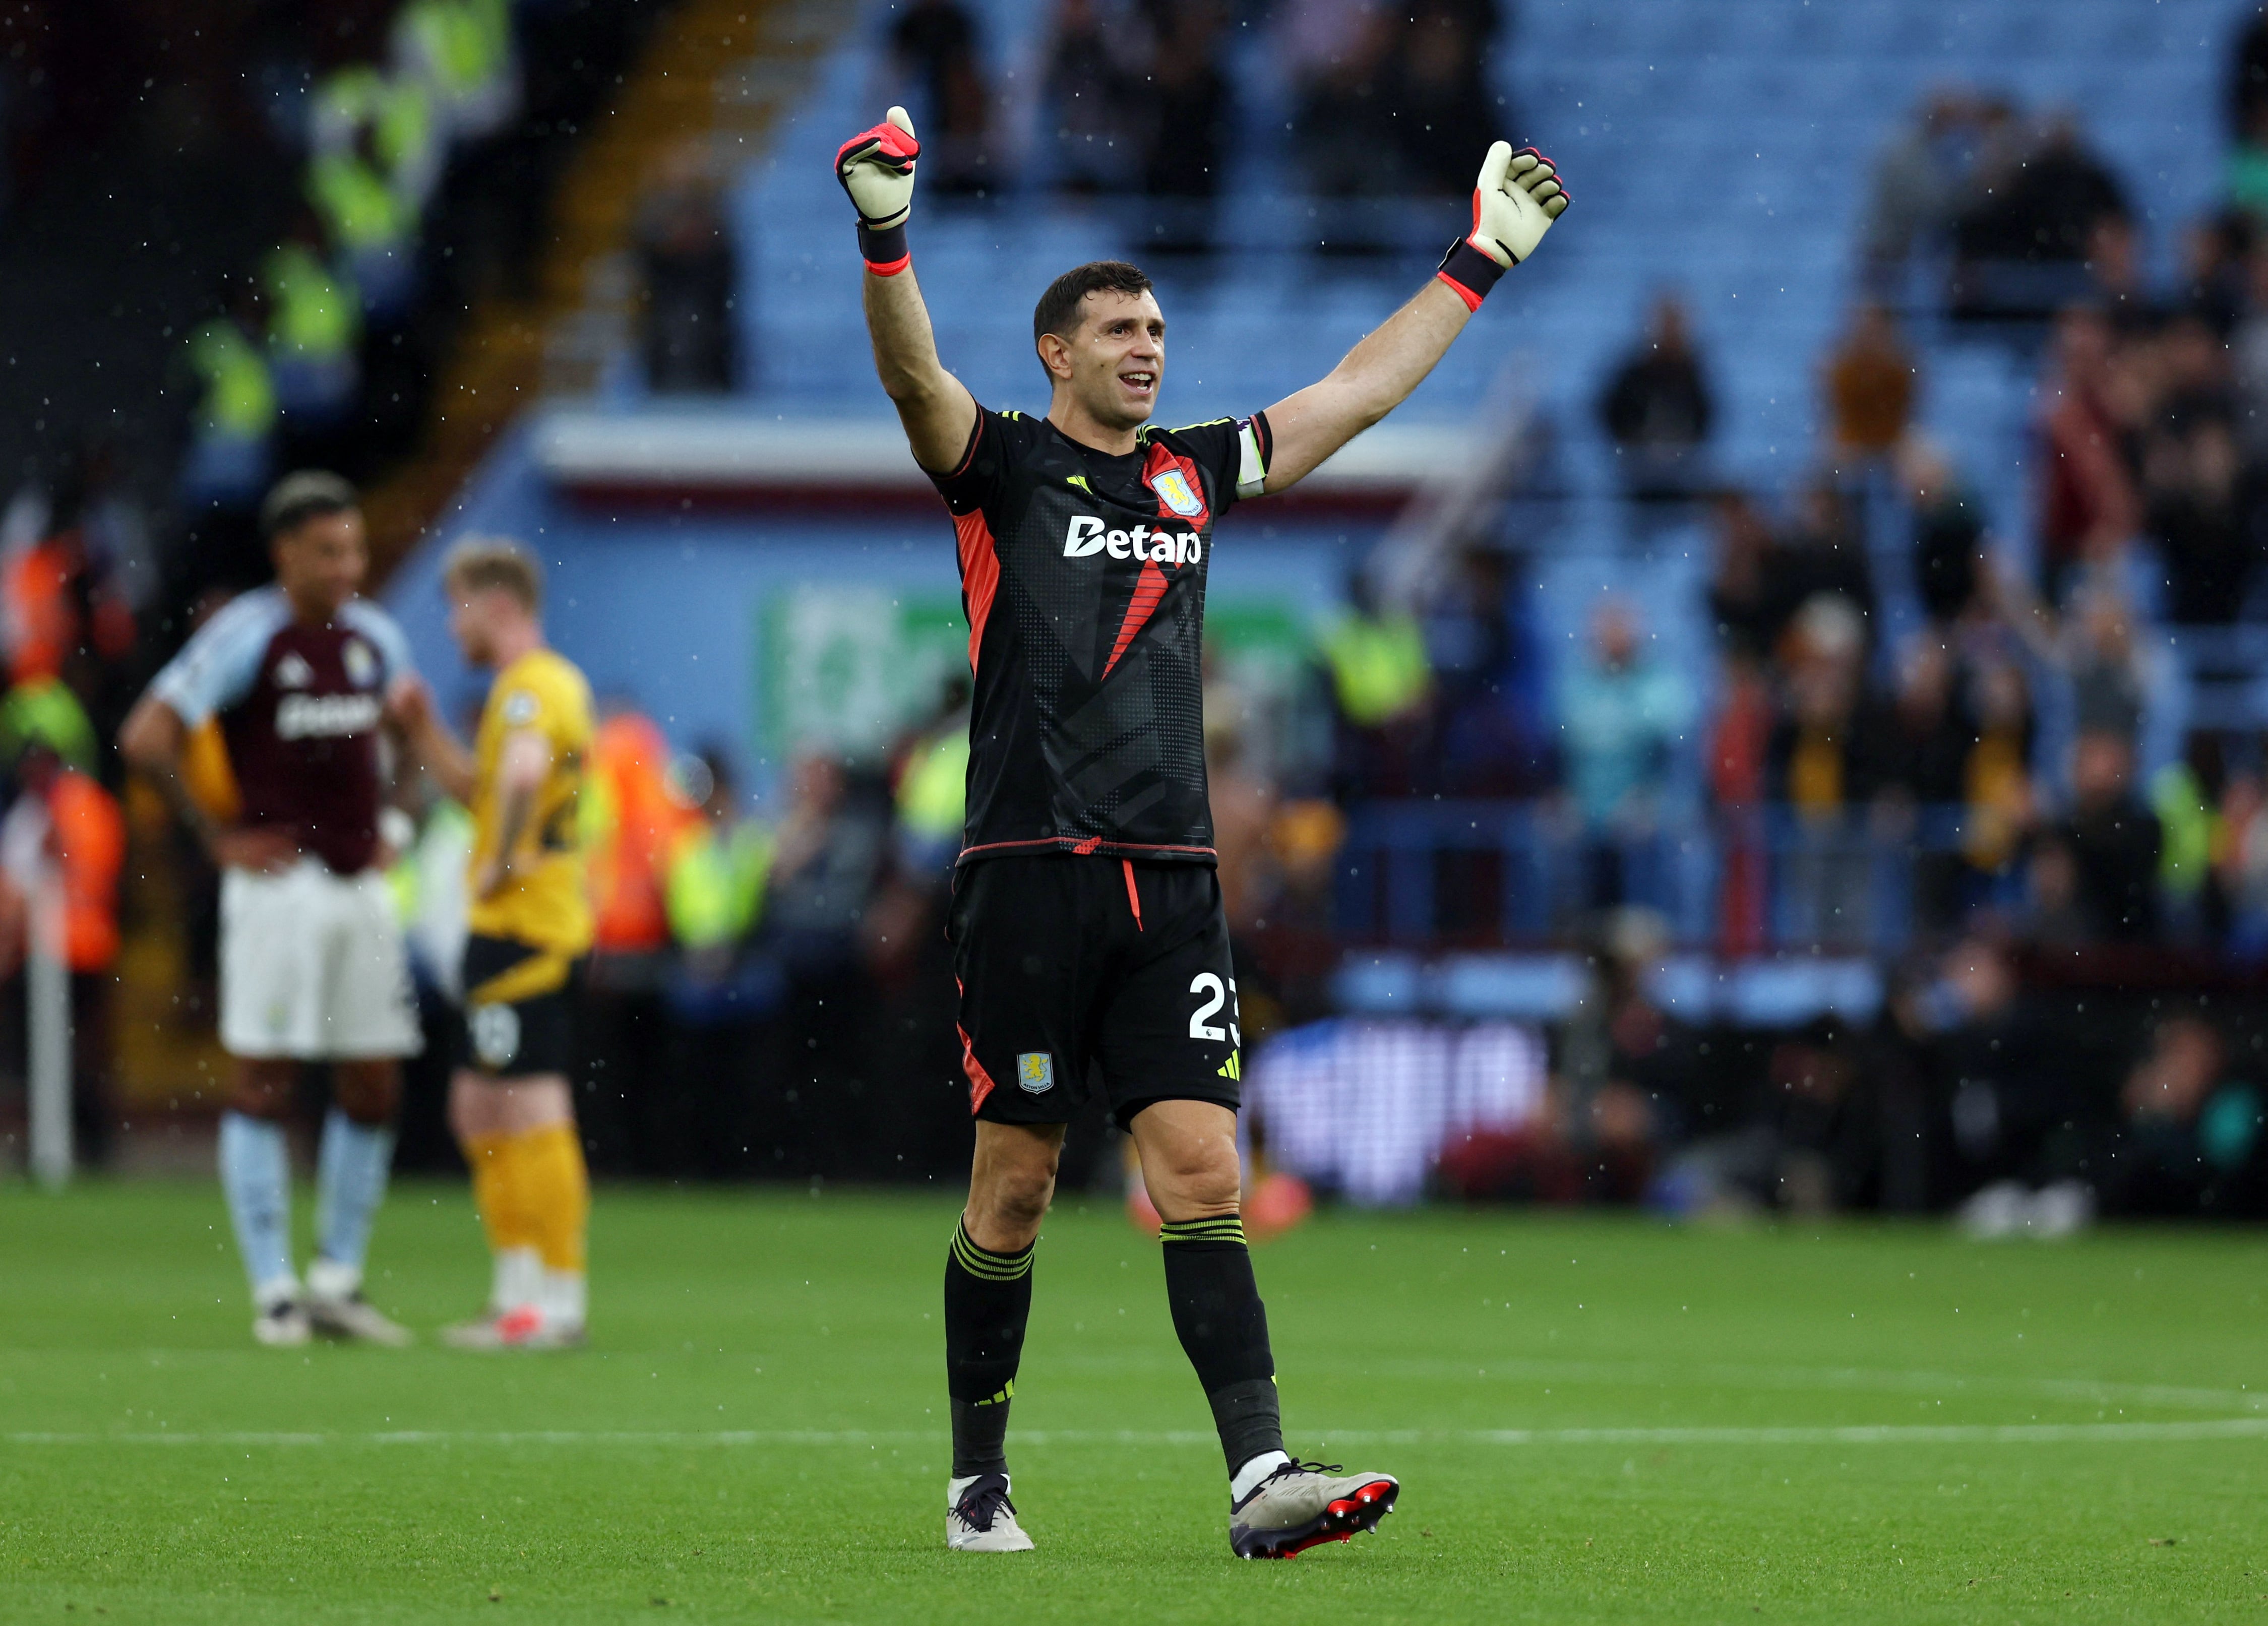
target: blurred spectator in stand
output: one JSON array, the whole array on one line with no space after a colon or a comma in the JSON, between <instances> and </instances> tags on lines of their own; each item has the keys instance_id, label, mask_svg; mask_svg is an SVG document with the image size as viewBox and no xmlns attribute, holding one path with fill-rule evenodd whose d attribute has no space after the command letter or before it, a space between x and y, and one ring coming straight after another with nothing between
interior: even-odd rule
<instances>
[{"instance_id":1,"label":"blurred spectator in stand","mask_svg":"<svg viewBox=\"0 0 2268 1626\"><path fill-rule=\"evenodd\" d=\"M1768 658L1783 629L1771 575L1776 548L1769 520L1746 493L1729 489L1713 499L1717 561L1708 596L1720 651L1757 663Z\"/></svg>"},{"instance_id":2,"label":"blurred spectator in stand","mask_svg":"<svg viewBox=\"0 0 2268 1626\"><path fill-rule=\"evenodd\" d=\"M1970 156L1967 144L1977 124L1978 106L1966 92L1939 88L1926 95L1916 115L1896 132L1876 159L1870 200L1861 229L1866 283L1874 298L1895 300L1900 296L1906 262L1916 251L1929 247L1951 222Z\"/></svg>"},{"instance_id":3,"label":"blurred spectator in stand","mask_svg":"<svg viewBox=\"0 0 2268 1626\"><path fill-rule=\"evenodd\" d=\"M1824 388L1828 399L1830 452L1838 460L1870 461L1888 458L1906 433L1916 394L1916 366L1902 342L1888 308L1871 301L1857 308L1851 327L1824 364Z\"/></svg>"},{"instance_id":4,"label":"blurred spectator in stand","mask_svg":"<svg viewBox=\"0 0 2268 1626\"><path fill-rule=\"evenodd\" d=\"M1935 812L1961 803L1976 732L1959 712L1955 662L1940 635L1926 630L1910 642L1900 661L1895 694L1887 704L1869 708L1859 726L1860 748L1868 761L1862 777L1874 800L1874 830L1878 841L1921 843L1914 857L1913 902L1918 929L1931 933L1953 923L1960 905L1961 862L1957 855L1943 850L1924 824Z\"/></svg>"},{"instance_id":5,"label":"blurred spectator in stand","mask_svg":"<svg viewBox=\"0 0 2268 1626\"><path fill-rule=\"evenodd\" d=\"M1436 682L1441 794L1452 796L1518 797L1535 794L1550 778L1549 741L1528 674L1535 664L1513 612L1515 599L1504 552L1491 544L1477 541L1461 549L1437 599L1428 607L1424 624L1425 644Z\"/></svg>"},{"instance_id":6,"label":"blurred spectator in stand","mask_svg":"<svg viewBox=\"0 0 2268 1626\"><path fill-rule=\"evenodd\" d=\"M1390 195L1402 184L1385 72L1396 25L1383 0L1289 0L1278 10L1281 55L1294 101L1295 147L1313 192L1325 197Z\"/></svg>"},{"instance_id":7,"label":"blurred spectator in stand","mask_svg":"<svg viewBox=\"0 0 2268 1626\"><path fill-rule=\"evenodd\" d=\"M2228 341L2243 318L2250 300L2250 261L2257 232L2250 217L2232 210L2226 210L2195 224L2184 236L2182 304L2187 312L2203 320L2218 338Z\"/></svg>"},{"instance_id":8,"label":"blurred spectator in stand","mask_svg":"<svg viewBox=\"0 0 2268 1626\"><path fill-rule=\"evenodd\" d=\"M1906 485L1912 535L1915 585L1924 610L1933 622L1944 627L1959 619L1970 607L1978 590L1980 563L1986 546L1979 499L1956 475L1940 450L1923 437L1911 437L1898 452L1897 468Z\"/></svg>"},{"instance_id":9,"label":"blurred spectator in stand","mask_svg":"<svg viewBox=\"0 0 2268 1626\"><path fill-rule=\"evenodd\" d=\"M642 283L643 338L648 386L657 395L727 394L738 381L738 327L733 315L739 277L737 259L715 185L698 146L687 145L671 153L642 205L637 228L637 251Z\"/></svg>"},{"instance_id":10,"label":"blurred spectator in stand","mask_svg":"<svg viewBox=\"0 0 2268 1626\"><path fill-rule=\"evenodd\" d=\"M1350 575L1348 609L1322 634L1320 648L1329 673L1338 725L1336 761L1343 799L1417 794L1424 779L1433 686L1429 658L1419 622L1408 610L1381 606L1366 572L1358 570Z\"/></svg>"},{"instance_id":11,"label":"blurred spectator in stand","mask_svg":"<svg viewBox=\"0 0 2268 1626\"><path fill-rule=\"evenodd\" d=\"M1148 114L1148 126L1142 133L1144 191L1153 202L1150 239L1153 248L1167 252L1202 250L1211 246L1212 203L1220 188L1233 119L1233 89L1222 62L1224 20L1220 0L1152 0L1151 17L1156 37L1146 85L1136 103Z\"/></svg>"},{"instance_id":12,"label":"blurred spectator in stand","mask_svg":"<svg viewBox=\"0 0 2268 1626\"><path fill-rule=\"evenodd\" d=\"M1736 646L1727 650L1721 676L1722 699L1708 739L1707 784L1719 814L1724 866L1719 892L1719 948L1731 957L1757 953L1766 945L1769 923L1769 854L1763 819L1768 789L1767 770L1778 717L1771 686L1757 652Z\"/></svg>"},{"instance_id":13,"label":"blurred spectator in stand","mask_svg":"<svg viewBox=\"0 0 2268 1626\"><path fill-rule=\"evenodd\" d=\"M2257 220L2268 217L2268 14L2256 11L2238 39L2233 55L2227 110L2232 143L2227 162L2225 189L2231 204Z\"/></svg>"},{"instance_id":14,"label":"blurred spectator in stand","mask_svg":"<svg viewBox=\"0 0 2268 1626\"><path fill-rule=\"evenodd\" d=\"M666 988L672 1029L669 1100L659 1117L655 1164L718 1180L745 1171L751 1159L754 1062L762 1052L755 1030L777 1007L780 993L777 967L746 952L762 915L773 850L770 831L741 813L728 761L713 747L677 765L681 800L693 804L700 816L678 832L669 852L666 887L666 911L678 960Z\"/></svg>"},{"instance_id":15,"label":"blurred spectator in stand","mask_svg":"<svg viewBox=\"0 0 2268 1626\"><path fill-rule=\"evenodd\" d=\"M1644 342L1617 367L1600 401L1601 419L1616 448L1625 489L1640 501L1676 501L1696 495L1702 483L1705 447L1712 429L1712 399L1691 341L1683 306L1667 294L1656 300Z\"/></svg>"},{"instance_id":16,"label":"blurred spectator in stand","mask_svg":"<svg viewBox=\"0 0 2268 1626\"><path fill-rule=\"evenodd\" d=\"M1969 709L1975 732L1962 769L1962 855L1970 870L1988 889L2012 877L2024 836L2036 820L2036 799L2029 769L2036 725L2022 668L2013 658L1981 661L1970 676Z\"/></svg>"},{"instance_id":17,"label":"blurred spectator in stand","mask_svg":"<svg viewBox=\"0 0 2268 1626\"><path fill-rule=\"evenodd\" d=\"M1493 0L1420 0L1402 16L1386 72L1386 94L1399 148L1402 171L1410 188L1423 195L1462 197L1472 189L1473 152L1497 139L1506 125L1491 77L1491 47L1503 20Z\"/></svg>"},{"instance_id":18,"label":"blurred spectator in stand","mask_svg":"<svg viewBox=\"0 0 2268 1626\"><path fill-rule=\"evenodd\" d=\"M70 765L50 740L34 736L13 763L20 794L0 826L0 872L9 895L0 901L0 911L24 934L11 944L9 958L20 967L43 887L50 875L60 891L63 957L70 977L73 1137L80 1160L98 1167L106 1159L117 1122L111 1078L110 1003L119 940L117 895L125 849L125 824L117 802L86 772Z\"/></svg>"},{"instance_id":19,"label":"blurred spectator in stand","mask_svg":"<svg viewBox=\"0 0 2268 1626\"><path fill-rule=\"evenodd\" d=\"M1689 685L1660 663L1644 657L1636 614L1623 600L1608 600L1594 614L1592 659L1562 676L1557 705L1569 794L1582 830L1586 865L1585 901L1590 909L1609 909L1630 901L1629 857L1657 832L1661 820L1670 750L1689 723Z\"/></svg>"},{"instance_id":20,"label":"blurred spectator in stand","mask_svg":"<svg viewBox=\"0 0 2268 1626\"><path fill-rule=\"evenodd\" d=\"M1792 847L1782 865L1783 901L1799 938L1848 949L1863 941L1871 918L1868 859L1852 827L1850 813L1871 798L1856 732L1866 651L1866 631L1859 614L1842 595L1822 592L1803 603L1781 641L1786 701L1769 752L1773 799L1788 805L1796 816Z\"/></svg>"},{"instance_id":21,"label":"blurred spectator in stand","mask_svg":"<svg viewBox=\"0 0 2268 1626\"><path fill-rule=\"evenodd\" d=\"M2268 1195L2268 1101L2257 1080L2232 1069L2228 1043L2219 1027L2200 1015L2183 1013L2161 1021L2119 1093L2120 1128L2115 1144L2101 1159L2105 1208L2125 1216L2258 1215Z\"/></svg>"},{"instance_id":22,"label":"blurred spectator in stand","mask_svg":"<svg viewBox=\"0 0 2268 1626\"><path fill-rule=\"evenodd\" d=\"M1785 629L1805 605L1826 594L1842 600L1857 617L1862 644L1871 644L1875 604L1873 575L1860 525L1860 506L1856 495L1837 483L1831 471L1822 470L1803 484L1796 494L1796 513L1772 555L1767 579L1775 623Z\"/></svg>"},{"instance_id":23,"label":"blurred spectator in stand","mask_svg":"<svg viewBox=\"0 0 2268 1626\"><path fill-rule=\"evenodd\" d=\"M2027 314L2066 298L2088 274L2085 269L2102 218L2128 214L2123 193L2109 170L2083 143L2074 120L2066 113L2051 115L2032 143L1980 163L1973 174L1969 201L1955 224L1956 309L1982 315Z\"/></svg>"},{"instance_id":24,"label":"blurred spectator in stand","mask_svg":"<svg viewBox=\"0 0 2268 1626\"><path fill-rule=\"evenodd\" d=\"M2231 134L2239 136L2252 126L2256 115L2268 114L2268 11L2257 6L2237 37L2230 60L2230 76L2228 87L2227 114Z\"/></svg>"},{"instance_id":25,"label":"blurred spectator in stand","mask_svg":"<svg viewBox=\"0 0 2268 1626\"><path fill-rule=\"evenodd\" d=\"M2123 214L2107 213L2098 217L2088 230L2084 265L2092 284L2091 297L2109 313L2116 327L2129 330L2148 327L2161 319L2161 312L2143 276L2134 223Z\"/></svg>"},{"instance_id":26,"label":"blurred spectator in stand","mask_svg":"<svg viewBox=\"0 0 2268 1626\"><path fill-rule=\"evenodd\" d=\"M913 118L924 145L924 186L959 194L983 194L990 185L990 92L983 71L976 21L968 8L958 0L913 0L892 26L890 37L895 66L917 86Z\"/></svg>"},{"instance_id":27,"label":"blurred spectator in stand","mask_svg":"<svg viewBox=\"0 0 2268 1626\"><path fill-rule=\"evenodd\" d=\"M759 1115L776 1133L768 1160L773 1172L792 1175L836 1173L857 1149L858 1126L881 1104L870 1099L864 1069L865 1029L873 997L864 959L863 923L885 860L887 822L881 807L836 759L815 752L799 757L791 771L790 807L777 827L767 906L773 944L786 977L786 1071L770 1084L780 1093Z\"/></svg>"},{"instance_id":28,"label":"blurred spectator in stand","mask_svg":"<svg viewBox=\"0 0 2268 1626\"><path fill-rule=\"evenodd\" d=\"M2201 317L2176 318L2159 340L2160 403L2140 447L2142 524L2161 550L2170 589L2165 607L2167 618L2180 623L2223 623L2237 619L2258 566L2259 545L2242 510L2243 470L2222 347Z\"/></svg>"},{"instance_id":29,"label":"blurred spectator in stand","mask_svg":"<svg viewBox=\"0 0 2268 1626\"><path fill-rule=\"evenodd\" d=\"M2161 766L2148 780L2146 800L2162 831L2158 887L2169 939L2194 943L2225 937L2228 914L2217 889L2212 866L2216 836L2216 808L2225 794L2225 774L2219 735L2200 732L2191 736L2182 759Z\"/></svg>"},{"instance_id":30,"label":"blurred spectator in stand","mask_svg":"<svg viewBox=\"0 0 2268 1626\"><path fill-rule=\"evenodd\" d=\"M2158 820L2133 793L2133 743L2124 735L2102 728L2080 732L2073 755L2071 813L2046 835L2034 858L2035 907L2057 928L2050 940L2074 940L2091 943L2147 941L2156 935L2159 916L2157 887L2161 838Z\"/></svg>"},{"instance_id":31,"label":"blurred spectator in stand","mask_svg":"<svg viewBox=\"0 0 2268 1626\"><path fill-rule=\"evenodd\" d=\"M2097 583L2076 597L2056 654L2070 680L2077 729L2117 734L2132 744L2139 734L2145 700L2145 685L2134 638L2132 607L2111 585Z\"/></svg>"},{"instance_id":32,"label":"blurred spectator in stand","mask_svg":"<svg viewBox=\"0 0 2268 1626\"><path fill-rule=\"evenodd\" d=\"M2055 370L2046 394L2041 429L2045 445L2038 503L2043 588L2051 602L2061 604L2080 564L2110 565L2117 561L2139 524L2139 503L2121 452L2118 426L2108 402L2111 327L2099 309L2073 305L2057 319L2054 345Z\"/></svg>"},{"instance_id":33,"label":"blurred spectator in stand","mask_svg":"<svg viewBox=\"0 0 2268 1626\"><path fill-rule=\"evenodd\" d=\"M1131 66L1143 59L1145 40L1125 0L1058 0L1048 43L1042 105L1053 152L1055 185L1073 194L1114 193L1130 189L1137 176L1140 145L1134 113L1140 91Z\"/></svg>"}]
</instances>

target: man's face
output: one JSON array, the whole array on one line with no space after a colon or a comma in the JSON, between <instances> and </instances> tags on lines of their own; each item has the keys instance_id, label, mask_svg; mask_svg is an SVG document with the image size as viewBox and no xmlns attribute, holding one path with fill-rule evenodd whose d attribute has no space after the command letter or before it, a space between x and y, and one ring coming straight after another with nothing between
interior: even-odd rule
<instances>
[{"instance_id":1,"label":"man's face","mask_svg":"<svg viewBox=\"0 0 2268 1626\"><path fill-rule=\"evenodd\" d=\"M500 618L515 606L509 595L496 588L471 589L451 588L450 629L468 664L481 669L494 666L497 644L496 630Z\"/></svg>"},{"instance_id":2,"label":"man's face","mask_svg":"<svg viewBox=\"0 0 2268 1626\"><path fill-rule=\"evenodd\" d=\"M1049 349L1051 372L1093 418L1114 428L1132 429L1152 416L1162 376L1164 320L1153 294L1098 291L1083 297L1081 322L1070 335L1060 338L1061 349ZM1071 376L1065 380L1062 370L1067 365Z\"/></svg>"},{"instance_id":3,"label":"man's face","mask_svg":"<svg viewBox=\"0 0 2268 1626\"><path fill-rule=\"evenodd\" d=\"M313 517L275 540L272 550L279 584L295 606L333 617L360 588L368 564L363 519L358 511L352 509Z\"/></svg>"}]
</instances>

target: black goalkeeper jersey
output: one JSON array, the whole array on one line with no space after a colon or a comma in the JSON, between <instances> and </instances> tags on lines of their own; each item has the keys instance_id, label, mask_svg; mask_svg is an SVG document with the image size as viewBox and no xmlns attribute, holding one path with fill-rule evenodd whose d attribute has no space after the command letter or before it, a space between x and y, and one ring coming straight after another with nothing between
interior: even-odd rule
<instances>
[{"instance_id":1,"label":"black goalkeeper jersey","mask_svg":"<svg viewBox=\"0 0 2268 1626\"><path fill-rule=\"evenodd\" d=\"M1201 659L1204 600L1214 522L1241 494L1258 494L1270 444L1264 416L1141 432L1136 452L1120 457L1074 443L1043 419L982 409L960 467L934 480L954 516L975 684L962 864L997 855L1058 850L1209 864L1215 860L1204 747Z\"/></svg>"}]
</instances>

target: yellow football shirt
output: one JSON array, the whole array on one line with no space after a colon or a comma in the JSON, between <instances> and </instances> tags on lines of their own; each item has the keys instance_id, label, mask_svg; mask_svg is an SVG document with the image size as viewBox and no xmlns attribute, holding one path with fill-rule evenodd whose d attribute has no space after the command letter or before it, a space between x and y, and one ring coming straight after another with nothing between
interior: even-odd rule
<instances>
[{"instance_id":1,"label":"yellow football shirt","mask_svg":"<svg viewBox=\"0 0 2268 1626\"><path fill-rule=\"evenodd\" d=\"M581 955L592 945L593 928L578 806L593 734L593 706L587 682L576 666L550 649L538 649L520 657L497 674L484 708L475 745L477 777L471 811L475 820L474 869L496 850L497 836L497 770L506 737L523 729L539 732L550 747L551 765L512 856L512 872L495 895L471 902L468 923L475 934L507 938L562 956Z\"/></svg>"}]
</instances>

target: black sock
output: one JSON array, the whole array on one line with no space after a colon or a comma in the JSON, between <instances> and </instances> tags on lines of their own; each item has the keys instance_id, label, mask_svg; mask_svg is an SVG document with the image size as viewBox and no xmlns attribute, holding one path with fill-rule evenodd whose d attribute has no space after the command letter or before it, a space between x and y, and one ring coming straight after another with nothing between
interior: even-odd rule
<instances>
[{"instance_id":1,"label":"black sock","mask_svg":"<svg viewBox=\"0 0 2268 1626\"><path fill-rule=\"evenodd\" d=\"M1239 1216L1165 1224L1161 1231L1167 1284L1175 1330L1207 1395L1231 1475L1261 1453L1283 1449L1280 1415L1264 1308L1257 1290Z\"/></svg>"},{"instance_id":2,"label":"black sock","mask_svg":"<svg viewBox=\"0 0 2268 1626\"><path fill-rule=\"evenodd\" d=\"M976 1246L962 1224L955 1230L946 1267L944 1295L948 1383L952 1417L954 1478L1006 1470L1004 1446L1010 1403L1029 1313L1034 1244L1016 1254L994 1254Z\"/></svg>"}]
</instances>

